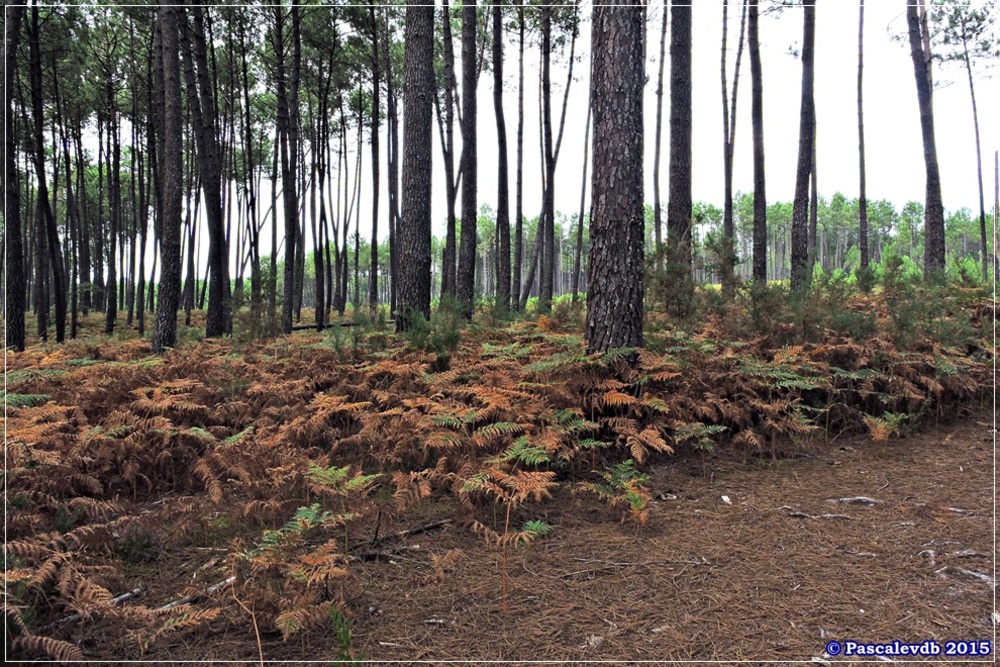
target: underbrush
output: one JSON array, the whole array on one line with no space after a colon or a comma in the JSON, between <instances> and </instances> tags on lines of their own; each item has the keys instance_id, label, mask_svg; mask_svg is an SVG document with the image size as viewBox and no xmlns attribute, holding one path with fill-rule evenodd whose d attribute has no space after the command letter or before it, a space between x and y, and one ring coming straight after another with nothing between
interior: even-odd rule
<instances>
[{"instance_id":1,"label":"underbrush","mask_svg":"<svg viewBox=\"0 0 1000 667\"><path fill-rule=\"evenodd\" d=\"M162 356L151 356L148 342L92 339L8 354L6 601L13 655L80 659L79 638L113 628L116 655L142 657L166 637L209 626L252 625L264 642L334 626L348 640L352 600L359 592L350 565L388 526L431 498L451 498L460 524L501 550L544 537L552 528L540 521L538 504L560 487L589 491L641 525L649 498L643 468L656 458L731 446L766 455L813 433L868 432L876 439L889 438L919 419L935 418L982 397L992 382L992 303L976 285L925 286L891 276L866 295L834 275L818 282L808 295L790 300L783 287L739 286L733 300L724 302L717 292L695 294L695 317L679 323L654 311L647 315L646 348L587 357L579 327L581 307L557 302L553 315L518 321L502 318L465 327L443 310L407 339L388 331L379 319L273 341L191 341ZM126 571L200 547L226 550L209 571L220 588L177 589L178 604L114 596L132 587ZM417 585L431 585L444 576L448 555L436 555L434 575Z\"/></svg>"}]
</instances>

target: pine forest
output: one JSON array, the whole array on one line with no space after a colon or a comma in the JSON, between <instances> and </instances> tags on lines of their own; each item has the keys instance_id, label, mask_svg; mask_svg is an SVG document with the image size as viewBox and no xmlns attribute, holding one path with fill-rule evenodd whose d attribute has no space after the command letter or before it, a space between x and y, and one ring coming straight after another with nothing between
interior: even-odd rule
<instances>
[{"instance_id":1,"label":"pine forest","mask_svg":"<svg viewBox=\"0 0 1000 667\"><path fill-rule=\"evenodd\" d=\"M381 2L171 3L13 0L4 6L3 328L4 332L4 608L7 660L360 664L366 661L800 661L995 658L995 397L1000 33L992 0L704 0L573 0Z\"/></svg>"}]
</instances>

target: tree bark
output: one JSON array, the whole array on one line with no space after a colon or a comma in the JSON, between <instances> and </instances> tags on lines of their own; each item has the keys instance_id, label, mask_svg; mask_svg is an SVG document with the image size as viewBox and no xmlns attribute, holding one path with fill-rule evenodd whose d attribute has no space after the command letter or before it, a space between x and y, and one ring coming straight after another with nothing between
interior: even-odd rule
<instances>
[{"instance_id":1,"label":"tree bark","mask_svg":"<svg viewBox=\"0 0 1000 667\"><path fill-rule=\"evenodd\" d=\"M642 96L644 81L643 43L644 10L641 4L631 0L626 4L594 7L592 49L593 160L591 238L586 335L588 352L600 352L623 347L642 346L644 225L642 193L643 173L643 119Z\"/></svg>"},{"instance_id":2,"label":"tree bark","mask_svg":"<svg viewBox=\"0 0 1000 667\"><path fill-rule=\"evenodd\" d=\"M17 70L17 54L24 11L24 0L14 0L7 16L5 28L5 170L5 241L6 265L5 286L6 346L22 352L25 348L25 299L26 295L20 202L19 177L17 163L17 138L13 103L15 96L15 74Z\"/></svg>"},{"instance_id":3,"label":"tree bark","mask_svg":"<svg viewBox=\"0 0 1000 667\"><path fill-rule=\"evenodd\" d=\"M444 101L445 107L445 127L442 135L445 170L447 206L447 221L442 276L442 295L455 296L457 288L456 263L457 256L456 223L455 207L457 198L454 169L454 113L456 104L455 97L456 84L450 5L444 5L442 9L442 21L445 75ZM438 115L440 121L440 109Z\"/></svg>"},{"instance_id":4,"label":"tree bark","mask_svg":"<svg viewBox=\"0 0 1000 667\"><path fill-rule=\"evenodd\" d=\"M803 38L799 141L794 200L793 204L791 264L791 287L793 291L800 291L807 287L810 273L809 260L808 216L809 186L812 161L812 145L814 138L814 103L813 99L815 15L815 0L805 0L803 18Z\"/></svg>"},{"instance_id":5,"label":"tree bark","mask_svg":"<svg viewBox=\"0 0 1000 667\"><path fill-rule=\"evenodd\" d=\"M524 5L518 5L519 27L519 67L517 153L515 206L515 232L513 266L511 282L511 302L514 310L520 310L523 254L523 145L524 123L524 40L525 26Z\"/></svg>"},{"instance_id":6,"label":"tree bark","mask_svg":"<svg viewBox=\"0 0 1000 667\"><path fill-rule=\"evenodd\" d=\"M582 179L580 203L577 226L572 283L572 303L576 303L578 299L583 243L583 233L588 160L588 152L590 144L590 129L593 105L589 102L585 124L584 143L583 174Z\"/></svg>"},{"instance_id":7,"label":"tree bark","mask_svg":"<svg viewBox=\"0 0 1000 667\"><path fill-rule=\"evenodd\" d=\"M493 33L492 48L494 79L494 108L496 120L498 149L498 203L496 223L499 260L497 280L497 305L503 312L510 308L511 267L510 260L509 190L508 177L507 135L503 107L503 40L502 7L496 3L493 7Z\"/></svg>"},{"instance_id":8,"label":"tree bark","mask_svg":"<svg viewBox=\"0 0 1000 667\"><path fill-rule=\"evenodd\" d=\"M541 69L542 103L542 155L545 174L542 214L539 220L539 233L541 240L541 248L539 278L539 294L538 307L540 312L548 313L551 309L554 273L555 247L554 228L554 182L555 160L553 142L551 100L551 49L552 7L545 3L541 8L542 26L542 65Z\"/></svg>"},{"instance_id":9,"label":"tree bark","mask_svg":"<svg viewBox=\"0 0 1000 667\"><path fill-rule=\"evenodd\" d=\"M658 75L656 93L657 101L654 152L654 172L653 176L654 194L654 218L655 252L657 268L662 269L663 256L662 205L660 190L660 175L662 132L662 119L664 88L664 77L667 29L669 12L667 0L663 0L659 55ZM574 298L575 300L576 287L574 287Z\"/></svg>"},{"instance_id":10,"label":"tree bark","mask_svg":"<svg viewBox=\"0 0 1000 667\"><path fill-rule=\"evenodd\" d=\"M161 131L165 150L159 156L162 166L160 170L163 181L163 215L160 244L162 266L152 346L155 353L174 346L176 342L176 323L181 284L180 235L182 187L182 160L183 142L181 120L181 95L177 9L171 5L160 5L157 17L157 28L160 33L162 66L162 86L164 101Z\"/></svg>"},{"instance_id":11,"label":"tree bark","mask_svg":"<svg viewBox=\"0 0 1000 667\"><path fill-rule=\"evenodd\" d=\"M402 215L399 233L400 253L408 259L400 263L398 292L399 312L396 322L398 331L408 330L414 315L418 313L425 318L430 316L431 278L431 200L432 102L434 94L433 50L434 10L431 6L409 5L406 10L405 35L404 98L404 131L402 185Z\"/></svg>"},{"instance_id":12,"label":"tree bark","mask_svg":"<svg viewBox=\"0 0 1000 667\"><path fill-rule=\"evenodd\" d=\"M369 5L372 36L372 96L371 119L372 188L372 222L371 251L371 264L369 280L369 307L374 311L377 307L379 298L378 291L378 230L380 169L379 154L379 142L380 86L379 73L380 65L378 47L379 38L377 17L374 5Z\"/></svg>"},{"instance_id":13,"label":"tree bark","mask_svg":"<svg viewBox=\"0 0 1000 667\"><path fill-rule=\"evenodd\" d=\"M457 278L457 300L461 305L463 317L470 320L475 310L475 273L477 237L477 189L478 185L477 170L477 99L476 95L477 73L476 43L477 21L477 6L475 0L463 0L462 11L462 23L463 117L461 121L463 146L462 153L462 205L461 232Z\"/></svg>"},{"instance_id":14,"label":"tree bark","mask_svg":"<svg viewBox=\"0 0 1000 667\"><path fill-rule=\"evenodd\" d=\"M35 158L34 162L37 184L37 204L39 208L39 221L44 227L44 237L47 242L48 263L51 269L53 295L55 304L56 341L62 343L65 338L66 308L65 284L57 226L50 202L46 183L44 131L40 42L39 9L37 4L31 7L31 26L28 32L29 52L29 69L31 92L32 113L34 124L34 140Z\"/></svg>"},{"instance_id":15,"label":"tree bark","mask_svg":"<svg viewBox=\"0 0 1000 667\"><path fill-rule=\"evenodd\" d=\"M388 165L389 215L390 285L390 311L395 313L398 305L398 274L399 270L397 236L400 219L399 206L399 164L398 109L397 94L390 50L390 19L388 9L384 9L383 34L384 44L383 53L387 90L387 106L389 130Z\"/></svg>"},{"instance_id":16,"label":"tree bark","mask_svg":"<svg viewBox=\"0 0 1000 667\"><path fill-rule=\"evenodd\" d=\"M753 155L753 177L754 183L753 206L753 278L758 283L765 284L767 280L767 206L765 184L765 159L763 135L763 98L762 71L759 36L759 0L749 0L748 21L748 37L751 66Z\"/></svg>"},{"instance_id":17,"label":"tree bark","mask_svg":"<svg viewBox=\"0 0 1000 667\"><path fill-rule=\"evenodd\" d=\"M916 5L908 1L906 8L909 41L916 85L926 172L925 197L925 246L924 267L925 277L943 271L945 266L944 214L941 193L941 181L935 141L930 74L930 65L931 53L922 42L922 38L930 38L922 32Z\"/></svg>"},{"instance_id":18,"label":"tree bark","mask_svg":"<svg viewBox=\"0 0 1000 667\"><path fill-rule=\"evenodd\" d=\"M967 38L964 28L962 32L963 60L968 77L973 114L976 147L978 188L979 196L980 246L982 279L985 283L988 279L988 269L989 269L984 190L982 170L982 162L981 143L978 116L978 110Z\"/></svg>"},{"instance_id":19,"label":"tree bark","mask_svg":"<svg viewBox=\"0 0 1000 667\"><path fill-rule=\"evenodd\" d=\"M867 269L869 265L868 230L865 145L863 104L863 65L864 21L864 0L860 0L859 13L858 46L857 106L858 114L859 149L859 233L860 269Z\"/></svg>"},{"instance_id":20,"label":"tree bark","mask_svg":"<svg viewBox=\"0 0 1000 667\"><path fill-rule=\"evenodd\" d=\"M686 294L694 289L690 281L691 267L692 151L692 25L692 6L673 4L671 10L671 37L670 126L671 130L670 147L668 209L667 213L668 245L673 271L680 275L686 284L680 288ZM687 313L683 304L688 299L682 299L679 303L671 304L673 312L681 316Z\"/></svg>"},{"instance_id":21,"label":"tree bark","mask_svg":"<svg viewBox=\"0 0 1000 667\"><path fill-rule=\"evenodd\" d=\"M734 293L736 255L733 204L733 170L739 75L744 42L747 2L743 0L738 45L733 79L731 101L727 95L726 51L728 0L723 5L723 31L721 65L722 101L724 128L724 180L723 245L720 269L723 293L730 298Z\"/></svg>"}]
</instances>

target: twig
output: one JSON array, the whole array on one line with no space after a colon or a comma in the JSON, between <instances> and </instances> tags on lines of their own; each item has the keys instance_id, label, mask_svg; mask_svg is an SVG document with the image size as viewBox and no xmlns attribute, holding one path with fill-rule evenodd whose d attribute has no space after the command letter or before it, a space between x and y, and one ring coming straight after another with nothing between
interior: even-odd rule
<instances>
[{"instance_id":1,"label":"twig","mask_svg":"<svg viewBox=\"0 0 1000 667\"><path fill-rule=\"evenodd\" d=\"M349 550L353 550L364 546L368 546L383 542L387 540L396 539L422 533L439 528L452 523L452 519L444 519L421 526L391 534L381 538L377 541L373 539L365 545L359 544L353 545Z\"/></svg>"},{"instance_id":2,"label":"twig","mask_svg":"<svg viewBox=\"0 0 1000 667\"><path fill-rule=\"evenodd\" d=\"M112 604L120 604L126 601L141 596L141 588L136 588L136 589L119 595L112 599ZM52 625L63 625L81 620L81 614L74 613L55 621Z\"/></svg>"},{"instance_id":3,"label":"twig","mask_svg":"<svg viewBox=\"0 0 1000 667\"><path fill-rule=\"evenodd\" d=\"M829 499L825 502L830 503L834 503L856 505L874 505L879 502L875 499L864 496L856 496L854 497L849 497Z\"/></svg>"},{"instance_id":4,"label":"twig","mask_svg":"<svg viewBox=\"0 0 1000 667\"><path fill-rule=\"evenodd\" d=\"M794 518L821 519L827 519L850 520L851 516L844 514L828 514L812 515L798 511L791 511L787 516Z\"/></svg>"},{"instance_id":5,"label":"twig","mask_svg":"<svg viewBox=\"0 0 1000 667\"><path fill-rule=\"evenodd\" d=\"M170 609L177 606L187 604L202 597L210 596L233 583L237 577L233 576L209 587L203 591L195 594L185 596L162 606L154 611L162 611Z\"/></svg>"},{"instance_id":6,"label":"twig","mask_svg":"<svg viewBox=\"0 0 1000 667\"><path fill-rule=\"evenodd\" d=\"M330 323L319 326L316 324L300 324L291 326L293 331L300 331L332 328L336 326L345 327L361 326L364 324L351 321L345 321L347 322ZM386 324L394 324L396 320L386 320Z\"/></svg>"},{"instance_id":7,"label":"twig","mask_svg":"<svg viewBox=\"0 0 1000 667\"><path fill-rule=\"evenodd\" d=\"M235 587L232 587L231 592L234 599L251 617L252 623L254 628L259 657L259 660L261 667L265 665L262 648L262 644L259 630L254 611L246 606L237 596L235 592ZM235 580L236 576L231 576L228 581Z\"/></svg>"}]
</instances>

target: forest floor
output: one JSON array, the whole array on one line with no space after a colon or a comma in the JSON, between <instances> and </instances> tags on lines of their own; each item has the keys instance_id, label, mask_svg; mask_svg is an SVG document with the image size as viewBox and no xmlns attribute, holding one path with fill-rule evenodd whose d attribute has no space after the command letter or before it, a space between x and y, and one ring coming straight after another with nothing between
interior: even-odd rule
<instances>
[{"instance_id":1,"label":"forest floor","mask_svg":"<svg viewBox=\"0 0 1000 667\"><path fill-rule=\"evenodd\" d=\"M375 323L264 341L183 339L176 350L151 356L148 340L86 336L64 345L41 344L7 357L5 434L7 650L12 657L102 661L421 660L810 660L831 641L983 640L995 632L995 499L992 343L993 303L965 291L939 309L903 309L886 297L859 296L817 306L818 315L765 318L751 308L703 318L697 328L680 328L650 313L644 350L585 356L576 312L513 322L482 318L466 327L437 314L423 334L404 339Z\"/></svg>"},{"instance_id":2,"label":"forest floor","mask_svg":"<svg viewBox=\"0 0 1000 667\"><path fill-rule=\"evenodd\" d=\"M647 523L641 529L619 522L617 513L591 499L560 492L544 506L543 516L557 528L549 537L510 553L507 615L500 614L500 553L450 524L371 549L386 556L352 565L359 587L351 600L354 655L370 660L805 660L822 655L827 641L852 639L860 642L987 639L994 637L994 453L990 414L981 412L906 438L875 444L864 436L814 443L795 457L761 465L732 454L654 466L651 485L655 496ZM252 665L258 656L252 627L246 625L199 633L186 640L160 644L148 660L246 659ZM180 550L165 553L156 565L157 602L168 602L179 581L210 580L211 554ZM336 657L339 645L329 632L315 632L301 639L264 638L263 653L267 660L314 660ZM458 549L462 553L440 581L427 583L433 559ZM454 511L453 506L429 507L396 528L415 528ZM830 500L862 496L878 501L873 505L832 504ZM136 583L151 585L152 569ZM109 659L123 656L102 651L94 654Z\"/></svg>"}]
</instances>

